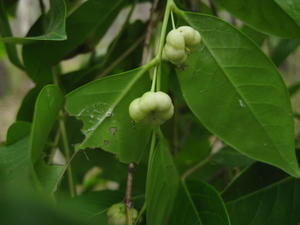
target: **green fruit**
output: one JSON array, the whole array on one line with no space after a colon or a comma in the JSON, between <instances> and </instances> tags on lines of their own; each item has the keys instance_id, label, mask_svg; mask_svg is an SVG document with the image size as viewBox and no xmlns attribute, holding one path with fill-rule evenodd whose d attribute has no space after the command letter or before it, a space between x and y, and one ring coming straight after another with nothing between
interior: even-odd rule
<instances>
[{"instance_id":1,"label":"green fruit","mask_svg":"<svg viewBox=\"0 0 300 225\"><path fill-rule=\"evenodd\" d=\"M140 100L140 98L136 98L138 99L133 100L130 105L129 108L129 112L130 116L134 121L138 122L144 119L146 115L145 116L145 112L141 111L140 108L139 104Z\"/></svg>"},{"instance_id":2,"label":"green fruit","mask_svg":"<svg viewBox=\"0 0 300 225\"><path fill-rule=\"evenodd\" d=\"M176 29L183 35L185 42L186 47L192 48L199 44L201 40L201 37L198 31L189 26L182 26Z\"/></svg>"},{"instance_id":3,"label":"green fruit","mask_svg":"<svg viewBox=\"0 0 300 225\"><path fill-rule=\"evenodd\" d=\"M184 37L181 32L180 32L177 30L171 30L167 35L166 39L166 43L171 46L175 49L184 50L185 48L185 42Z\"/></svg>"},{"instance_id":4,"label":"green fruit","mask_svg":"<svg viewBox=\"0 0 300 225\"><path fill-rule=\"evenodd\" d=\"M108 221L108 225L126 225L126 205L123 203L118 203L113 205L108 209L107 213ZM131 208L130 211L129 210L133 223L137 218L138 214L136 210L133 208Z\"/></svg>"},{"instance_id":5,"label":"green fruit","mask_svg":"<svg viewBox=\"0 0 300 225\"><path fill-rule=\"evenodd\" d=\"M164 46L163 53L168 60L174 62L178 62L183 60L186 56L185 50L183 49L176 49L171 46L168 44L167 44Z\"/></svg>"},{"instance_id":6,"label":"green fruit","mask_svg":"<svg viewBox=\"0 0 300 225\"><path fill-rule=\"evenodd\" d=\"M132 101L129 107L129 113L132 119L137 122L143 121L144 122L156 125L160 125L164 123L164 122L172 117L174 112L174 109L171 98L165 93L160 91L156 92L150 91L145 93L144 92L143 96Z\"/></svg>"}]
</instances>

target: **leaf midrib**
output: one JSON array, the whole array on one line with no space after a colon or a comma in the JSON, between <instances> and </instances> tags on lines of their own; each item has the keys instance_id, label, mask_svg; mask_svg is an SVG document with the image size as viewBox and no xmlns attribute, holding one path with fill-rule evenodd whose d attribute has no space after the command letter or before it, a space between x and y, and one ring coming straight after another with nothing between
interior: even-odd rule
<instances>
[{"instance_id":1,"label":"leaf midrib","mask_svg":"<svg viewBox=\"0 0 300 225\"><path fill-rule=\"evenodd\" d=\"M204 37L202 35L202 40L204 43L207 49L218 66L225 76L226 78L229 82L234 88L235 92L238 94L248 107L249 110L253 116L253 117L257 122L258 124L263 130L267 135L265 136L272 142L270 142L274 148L278 152L281 159L286 162L290 169L294 170L293 166L291 167L290 161L288 161L283 157L281 153L273 142L273 140L270 136L269 132L266 131L265 127L261 125L261 123L258 119L256 114L253 111L252 107L250 107L249 103L245 99L244 97L236 87L221 65L222 65L218 60L216 56L215 56L213 52L207 44ZM184 13L184 17L188 23L193 24L195 27L195 25L185 14L187 13ZM274 162L268 162L266 163L272 164ZM243 35L242 32L241 35ZM248 154L246 153L245 153L243 154Z\"/></svg>"}]
</instances>

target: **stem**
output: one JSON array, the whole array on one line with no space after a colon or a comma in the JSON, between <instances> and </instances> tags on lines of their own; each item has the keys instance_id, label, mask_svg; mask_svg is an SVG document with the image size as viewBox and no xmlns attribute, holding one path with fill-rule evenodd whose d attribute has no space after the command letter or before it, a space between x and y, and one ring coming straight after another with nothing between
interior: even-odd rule
<instances>
[{"instance_id":1,"label":"stem","mask_svg":"<svg viewBox=\"0 0 300 225\"><path fill-rule=\"evenodd\" d=\"M154 69L153 78L152 80L151 91L153 91L154 93L156 84L157 76L157 65Z\"/></svg>"},{"instance_id":2,"label":"stem","mask_svg":"<svg viewBox=\"0 0 300 225\"><path fill-rule=\"evenodd\" d=\"M67 163L68 162L70 162L71 158L71 152L69 147L69 143L67 135L64 117L64 113L62 109L60 112L59 119L59 132L60 132L63 144L64 151ZM67 167L67 172L69 189L71 197L73 197L76 195L76 191L75 184L74 185L72 170L71 165L70 163ZM59 73L57 72L58 68L53 68L53 80L54 84L60 87L59 82Z\"/></svg>"},{"instance_id":3,"label":"stem","mask_svg":"<svg viewBox=\"0 0 300 225\"><path fill-rule=\"evenodd\" d=\"M167 3L165 13L161 30L162 30L160 37L159 46L158 55L160 62L161 60L162 52L163 50L164 42L166 35L168 22L171 11L171 8L173 4L173 0L168 0Z\"/></svg>"},{"instance_id":4,"label":"stem","mask_svg":"<svg viewBox=\"0 0 300 225\"><path fill-rule=\"evenodd\" d=\"M138 47L140 43L144 40L145 36L143 35L132 45L118 58L109 66L98 76L97 76L98 78L107 75L109 73L121 62L130 54Z\"/></svg>"},{"instance_id":5,"label":"stem","mask_svg":"<svg viewBox=\"0 0 300 225\"><path fill-rule=\"evenodd\" d=\"M115 49L124 31L127 27L129 23L129 21L131 17L137 2L138 1L134 0L134 2L133 2L129 12L127 15L126 19L119 33L112 44L107 53L106 56L100 64L101 67L105 65L106 65L107 61L109 60L112 53Z\"/></svg>"},{"instance_id":6,"label":"stem","mask_svg":"<svg viewBox=\"0 0 300 225\"><path fill-rule=\"evenodd\" d=\"M184 180L200 168L210 161L210 160L214 154L210 153L206 158L195 165L186 171L181 177L182 180Z\"/></svg>"},{"instance_id":7,"label":"stem","mask_svg":"<svg viewBox=\"0 0 300 225\"><path fill-rule=\"evenodd\" d=\"M175 31L176 28L174 18L173 12L171 10L171 14L172 26Z\"/></svg>"},{"instance_id":8,"label":"stem","mask_svg":"<svg viewBox=\"0 0 300 225\"><path fill-rule=\"evenodd\" d=\"M131 196L132 194L132 190L133 176L134 164L132 163L131 162L128 166L127 187L126 185L126 189L125 201L126 209L126 219L127 225L132 225L133 223L132 218L132 214L131 216L130 210L132 206Z\"/></svg>"},{"instance_id":9,"label":"stem","mask_svg":"<svg viewBox=\"0 0 300 225\"><path fill-rule=\"evenodd\" d=\"M60 130L58 129L55 136L51 151L50 152L48 162L51 163L52 163L56 152L56 149L58 145L60 138Z\"/></svg>"},{"instance_id":10,"label":"stem","mask_svg":"<svg viewBox=\"0 0 300 225\"><path fill-rule=\"evenodd\" d=\"M71 153L70 151L68 139L66 130L65 123L63 116L62 115L59 121L59 124L62 140L64 148L65 153L66 161L69 162L71 158ZM76 190L73 179L71 164L68 167L67 171L68 177L68 181L71 198L72 197L76 196ZM61 114L63 114L62 112L61 110Z\"/></svg>"}]
</instances>

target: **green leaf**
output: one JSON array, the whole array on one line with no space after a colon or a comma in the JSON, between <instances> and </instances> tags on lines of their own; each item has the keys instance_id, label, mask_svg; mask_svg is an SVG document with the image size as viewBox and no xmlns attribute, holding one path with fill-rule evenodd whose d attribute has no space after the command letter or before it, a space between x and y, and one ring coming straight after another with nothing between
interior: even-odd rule
<instances>
[{"instance_id":1,"label":"green leaf","mask_svg":"<svg viewBox=\"0 0 300 225\"><path fill-rule=\"evenodd\" d=\"M16 186L22 184L28 184L29 178L30 180L30 175L32 171L29 163L30 155L28 149L28 143L29 139L28 136L10 145L0 147L0 167L1 175L3 175L2 180L6 185Z\"/></svg>"},{"instance_id":2,"label":"green leaf","mask_svg":"<svg viewBox=\"0 0 300 225\"><path fill-rule=\"evenodd\" d=\"M80 53L80 49L91 49L96 42L101 38L102 38L106 31L108 29L121 8L125 0L105 1L105 2L97 0L89 0L84 3L67 18L66 25L67 40L58 42L48 41L38 42L30 44L24 46L23 51L23 58L25 67L28 74L35 82L45 84L52 80L51 73L51 67L66 57L73 56Z\"/></svg>"},{"instance_id":3,"label":"green leaf","mask_svg":"<svg viewBox=\"0 0 300 225\"><path fill-rule=\"evenodd\" d=\"M300 221L300 217L299 213L300 209L300 180L288 176L281 171L273 167L268 166L264 164L257 163L247 169L224 191L223 196L226 201L226 205L233 225L247 224L264 225L268 224L277 225L295 225Z\"/></svg>"},{"instance_id":4,"label":"green leaf","mask_svg":"<svg viewBox=\"0 0 300 225\"><path fill-rule=\"evenodd\" d=\"M298 0L273 0L293 19L298 26L300 26L300 13L299 15L300 9L300 5Z\"/></svg>"},{"instance_id":5,"label":"green leaf","mask_svg":"<svg viewBox=\"0 0 300 225\"><path fill-rule=\"evenodd\" d=\"M147 220L147 224L163 225L167 224L168 219L171 214L173 203L174 203L179 183L179 177L171 155L169 147L166 141L162 136L157 145L150 154L148 166L146 189Z\"/></svg>"},{"instance_id":6,"label":"green leaf","mask_svg":"<svg viewBox=\"0 0 300 225\"><path fill-rule=\"evenodd\" d=\"M5 169L7 169L8 173L12 173L11 178L19 182L23 180L30 183L32 178L35 182L35 185L42 187L45 192L54 194L67 166L51 165L47 165L41 157L43 153L44 146L48 138L49 133L58 115L58 113L63 103L64 97L59 89L54 85L48 85L42 89L36 101L33 122L31 127L31 131L29 130L30 124L27 122L17 122L10 127L7 137L7 142L9 146L5 146L3 152L1 152L3 161L0 165L2 164ZM27 137L30 131L30 138Z\"/></svg>"},{"instance_id":7,"label":"green leaf","mask_svg":"<svg viewBox=\"0 0 300 225\"><path fill-rule=\"evenodd\" d=\"M196 181L187 181L189 182L182 181L181 186L176 199L169 224L172 225L174 224L179 225L231 225L227 211L225 205L222 199L219 194L212 186L202 182Z\"/></svg>"},{"instance_id":8,"label":"green leaf","mask_svg":"<svg viewBox=\"0 0 300 225\"><path fill-rule=\"evenodd\" d=\"M249 38L253 40L260 46L262 45L264 41L267 37L268 36L246 25L243 25L240 30L246 34L247 34Z\"/></svg>"},{"instance_id":9,"label":"green leaf","mask_svg":"<svg viewBox=\"0 0 300 225\"><path fill-rule=\"evenodd\" d=\"M286 38L300 38L300 19L299 12L297 15L297 9L300 8L297 0L234 0L216 0L215 2L219 4L235 16L244 21L248 25L253 27L263 32L275 35Z\"/></svg>"},{"instance_id":10,"label":"green leaf","mask_svg":"<svg viewBox=\"0 0 300 225\"><path fill-rule=\"evenodd\" d=\"M25 137L30 133L31 125L29 122L21 121L16 121L15 123L10 126L7 132L6 145L10 145L17 142L18 141Z\"/></svg>"},{"instance_id":11,"label":"green leaf","mask_svg":"<svg viewBox=\"0 0 300 225\"><path fill-rule=\"evenodd\" d=\"M17 116L17 120L32 122L33 118L34 110L34 106L37 98L43 86L35 86L35 87L28 91L28 92L23 99L18 111Z\"/></svg>"},{"instance_id":12,"label":"green leaf","mask_svg":"<svg viewBox=\"0 0 300 225\"><path fill-rule=\"evenodd\" d=\"M75 149L94 148L99 147L109 152L116 154L121 162L127 163L130 162L139 162L143 154L148 142L150 131L150 126L139 123L134 125L129 116L128 107L132 100L140 96L147 90L149 90L149 82L146 74L141 78L143 74L141 69L134 70L103 78L89 83L75 90L66 96L66 110L71 116L75 116L79 119L83 121L84 125L82 131L85 135L85 140Z\"/></svg>"},{"instance_id":13,"label":"green leaf","mask_svg":"<svg viewBox=\"0 0 300 225\"><path fill-rule=\"evenodd\" d=\"M178 69L177 73L184 96L190 108L208 130L217 135L229 145L249 157L278 167L294 176L299 177L300 173L294 150L294 130L293 117L288 92L280 74L273 64L253 42L231 25L215 17L192 13L181 13L188 23L200 32L202 36L203 44L190 54L184 69Z\"/></svg>"},{"instance_id":14,"label":"green leaf","mask_svg":"<svg viewBox=\"0 0 300 225\"><path fill-rule=\"evenodd\" d=\"M32 162L34 164L39 160L42 155L45 144L52 127L58 116L59 112L63 105L64 97L62 93L57 86L53 85L46 85L41 91L36 101L35 106L34 115L32 125L30 141L29 150L30 148Z\"/></svg>"},{"instance_id":15,"label":"green leaf","mask_svg":"<svg viewBox=\"0 0 300 225\"><path fill-rule=\"evenodd\" d=\"M286 60L289 55L297 49L300 43L300 40L296 40L284 39L278 43L272 51L271 56L271 58L275 64L275 65L279 66Z\"/></svg>"},{"instance_id":16,"label":"green leaf","mask_svg":"<svg viewBox=\"0 0 300 225\"><path fill-rule=\"evenodd\" d=\"M28 43L38 40L42 40L59 41L66 40L67 36L66 35L65 29L66 11L67 13L66 5L64 1L65 0L50 0L50 8L49 12L47 16L48 21L47 26L44 33L38 36L18 37L4 36L0 38L3 42L10 43L23 43L21 44Z\"/></svg>"}]
</instances>

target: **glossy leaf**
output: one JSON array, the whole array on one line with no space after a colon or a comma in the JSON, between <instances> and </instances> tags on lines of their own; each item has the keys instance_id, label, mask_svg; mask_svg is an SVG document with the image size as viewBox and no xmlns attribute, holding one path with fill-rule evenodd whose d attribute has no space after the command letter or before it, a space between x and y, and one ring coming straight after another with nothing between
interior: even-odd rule
<instances>
[{"instance_id":1,"label":"glossy leaf","mask_svg":"<svg viewBox=\"0 0 300 225\"><path fill-rule=\"evenodd\" d=\"M30 140L30 144L29 146L33 163L36 163L42 155L44 147L48 137L49 133L57 118L64 101L64 97L62 93L57 86L53 85L46 85L41 91L36 101L35 105L34 116L32 124L31 135Z\"/></svg>"},{"instance_id":2,"label":"glossy leaf","mask_svg":"<svg viewBox=\"0 0 300 225\"><path fill-rule=\"evenodd\" d=\"M276 166L295 176L299 176L300 174L294 151L294 127L289 96L285 85L277 69L255 44L231 25L219 19L209 16L191 13L184 13L183 15L186 21L201 33L203 44L190 54L184 69L178 69L177 72L183 93L188 105L208 130L217 135L229 145L253 159L262 161Z\"/></svg>"},{"instance_id":3,"label":"glossy leaf","mask_svg":"<svg viewBox=\"0 0 300 225\"><path fill-rule=\"evenodd\" d=\"M247 169L227 188L223 194L233 225L247 224L264 225L283 225L296 225L300 220L299 209L300 211L300 184L299 180L288 176L284 173L276 168L259 163L257 163Z\"/></svg>"},{"instance_id":4,"label":"glossy leaf","mask_svg":"<svg viewBox=\"0 0 300 225\"><path fill-rule=\"evenodd\" d=\"M165 225L171 215L172 207L174 203L179 183L179 177L176 170L170 151L168 144L164 138L160 136L160 139L155 147L151 153L149 157L147 177L146 188L146 196L147 214L146 216L147 220L147 224Z\"/></svg>"},{"instance_id":5,"label":"glossy leaf","mask_svg":"<svg viewBox=\"0 0 300 225\"><path fill-rule=\"evenodd\" d=\"M229 217L224 203L218 192L211 186L205 183L197 181L187 181L189 182L182 181L180 190L179 190L174 206L171 219L169 223L170 225L174 224L179 225L231 225Z\"/></svg>"},{"instance_id":6,"label":"glossy leaf","mask_svg":"<svg viewBox=\"0 0 300 225\"><path fill-rule=\"evenodd\" d=\"M4 35L0 40L7 43L26 43L38 40L45 40L58 41L65 40L67 37L65 32L65 28L66 10L67 12L66 6L64 0L50 0L50 9L46 19L48 19L47 24L48 25L45 30L45 33L38 36L18 37L7 37Z\"/></svg>"},{"instance_id":7,"label":"glossy leaf","mask_svg":"<svg viewBox=\"0 0 300 225\"><path fill-rule=\"evenodd\" d=\"M83 121L84 125L82 131L85 135L85 139L77 147L77 149L92 148L99 147L112 153L116 154L121 162L139 162L148 143L150 128L149 126L141 123L134 124L129 116L128 107L131 101L140 96L149 89L148 74L142 74L140 69L136 69L131 71L103 78L89 83L75 90L66 96L66 110L71 116L75 116L79 119Z\"/></svg>"},{"instance_id":8,"label":"glossy leaf","mask_svg":"<svg viewBox=\"0 0 300 225\"><path fill-rule=\"evenodd\" d=\"M297 0L263 0L265 1L257 0L216 0L215 2L219 4L235 16L242 20L247 24L263 32L287 38L300 38L300 24L299 15L296 15L296 9L299 8Z\"/></svg>"},{"instance_id":9,"label":"glossy leaf","mask_svg":"<svg viewBox=\"0 0 300 225\"><path fill-rule=\"evenodd\" d=\"M23 53L24 64L28 74L35 82L44 84L50 82L52 78L51 75L51 67L66 57L70 57L82 53L81 50L90 50L93 46L105 33L123 5L124 0L109 1L89 0L84 3L69 16L66 21L66 31L68 39L64 41L55 42L51 41L46 41L29 44L24 46Z\"/></svg>"}]
</instances>

